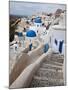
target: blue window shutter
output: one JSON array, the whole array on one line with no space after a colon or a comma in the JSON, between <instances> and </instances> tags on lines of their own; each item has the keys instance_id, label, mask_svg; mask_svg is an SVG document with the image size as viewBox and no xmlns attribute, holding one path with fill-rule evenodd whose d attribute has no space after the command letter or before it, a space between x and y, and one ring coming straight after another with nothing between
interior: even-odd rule
<instances>
[{"instance_id":1,"label":"blue window shutter","mask_svg":"<svg viewBox=\"0 0 68 90\"><path fill-rule=\"evenodd\" d=\"M32 42L29 46L29 50L31 51L32 47Z\"/></svg>"},{"instance_id":2,"label":"blue window shutter","mask_svg":"<svg viewBox=\"0 0 68 90\"><path fill-rule=\"evenodd\" d=\"M63 44L64 40L62 40L61 42L60 40L59 48L59 52L62 53Z\"/></svg>"},{"instance_id":3,"label":"blue window shutter","mask_svg":"<svg viewBox=\"0 0 68 90\"><path fill-rule=\"evenodd\" d=\"M55 38L55 43L57 46L58 42Z\"/></svg>"}]
</instances>

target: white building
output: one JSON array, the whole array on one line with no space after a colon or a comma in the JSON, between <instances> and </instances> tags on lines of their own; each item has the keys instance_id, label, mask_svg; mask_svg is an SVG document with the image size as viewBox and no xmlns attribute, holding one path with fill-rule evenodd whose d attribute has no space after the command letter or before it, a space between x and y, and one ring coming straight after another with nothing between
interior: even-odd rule
<instances>
[{"instance_id":1,"label":"white building","mask_svg":"<svg viewBox=\"0 0 68 90\"><path fill-rule=\"evenodd\" d=\"M60 16L59 25L53 25L52 28L51 43L51 45L54 51L59 52L62 54L66 53L65 52L65 43L66 43L65 39L67 39L65 37L66 33L65 35L66 31L65 22L64 24L65 20L65 16L64 13L62 17L62 15Z\"/></svg>"}]
</instances>

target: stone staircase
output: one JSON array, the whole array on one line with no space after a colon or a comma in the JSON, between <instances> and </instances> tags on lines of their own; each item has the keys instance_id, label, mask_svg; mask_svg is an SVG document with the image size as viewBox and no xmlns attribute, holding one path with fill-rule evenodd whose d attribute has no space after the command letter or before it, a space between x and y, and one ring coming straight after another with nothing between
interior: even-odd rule
<instances>
[{"instance_id":1,"label":"stone staircase","mask_svg":"<svg viewBox=\"0 0 68 90\"><path fill-rule=\"evenodd\" d=\"M63 73L63 69L62 71L63 66L64 56L60 54L55 53L51 53L53 54L48 55L45 59L41 64L39 68L36 72L31 82L29 87L43 87L56 86L63 86L64 84Z\"/></svg>"}]
</instances>

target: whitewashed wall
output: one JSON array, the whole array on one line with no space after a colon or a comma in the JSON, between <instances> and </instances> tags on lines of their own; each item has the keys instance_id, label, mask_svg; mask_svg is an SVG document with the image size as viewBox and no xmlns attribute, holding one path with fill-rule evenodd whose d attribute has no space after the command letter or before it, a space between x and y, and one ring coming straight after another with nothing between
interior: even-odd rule
<instances>
[{"instance_id":1,"label":"whitewashed wall","mask_svg":"<svg viewBox=\"0 0 68 90\"><path fill-rule=\"evenodd\" d=\"M59 30L61 29L58 30L52 29L51 41L51 45L53 49L55 52L59 52L59 45L60 43L59 42L63 40L64 40L64 42L62 48L62 54L64 54L65 50L65 30ZM57 46L55 43L55 38L57 41Z\"/></svg>"}]
</instances>

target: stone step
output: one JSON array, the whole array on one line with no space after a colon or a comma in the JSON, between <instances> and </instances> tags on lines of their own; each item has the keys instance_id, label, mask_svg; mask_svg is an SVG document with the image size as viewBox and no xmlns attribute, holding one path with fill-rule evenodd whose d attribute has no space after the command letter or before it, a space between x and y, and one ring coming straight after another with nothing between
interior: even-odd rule
<instances>
[{"instance_id":1,"label":"stone step","mask_svg":"<svg viewBox=\"0 0 68 90\"><path fill-rule=\"evenodd\" d=\"M65 58L62 56L57 55L56 57L56 55L52 55L51 58L63 59Z\"/></svg>"},{"instance_id":2,"label":"stone step","mask_svg":"<svg viewBox=\"0 0 68 90\"><path fill-rule=\"evenodd\" d=\"M30 86L31 87L44 87L49 86L47 87L52 86L63 86L64 84L63 79L54 79L43 77L34 76L33 80Z\"/></svg>"},{"instance_id":3,"label":"stone step","mask_svg":"<svg viewBox=\"0 0 68 90\"><path fill-rule=\"evenodd\" d=\"M53 58L64 59L64 57L52 55L51 58Z\"/></svg>"},{"instance_id":4,"label":"stone step","mask_svg":"<svg viewBox=\"0 0 68 90\"><path fill-rule=\"evenodd\" d=\"M53 62L63 63L64 59L58 58L52 57L54 58L51 57L50 59L46 58L46 60L55 61Z\"/></svg>"},{"instance_id":5,"label":"stone step","mask_svg":"<svg viewBox=\"0 0 68 90\"><path fill-rule=\"evenodd\" d=\"M58 54L56 53L51 53L51 56L57 56L58 58L58 56L63 58L65 56L59 53Z\"/></svg>"},{"instance_id":6,"label":"stone step","mask_svg":"<svg viewBox=\"0 0 68 90\"><path fill-rule=\"evenodd\" d=\"M54 72L62 72L62 70L57 70L53 69L49 68L51 69L45 68L41 68L43 67L39 68L39 70L46 71L46 70Z\"/></svg>"},{"instance_id":7,"label":"stone step","mask_svg":"<svg viewBox=\"0 0 68 90\"><path fill-rule=\"evenodd\" d=\"M55 65L51 64L47 64L43 63L40 65L40 67L48 69L53 69L58 70L62 70L62 67L60 66Z\"/></svg>"},{"instance_id":8,"label":"stone step","mask_svg":"<svg viewBox=\"0 0 68 90\"><path fill-rule=\"evenodd\" d=\"M47 55L45 59L48 60L60 63L63 63L64 59L63 57L52 55L48 55L48 57Z\"/></svg>"},{"instance_id":9,"label":"stone step","mask_svg":"<svg viewBox=\"0 0 68 90\"><path fill-rule=\"evenodd\" d=\"M60 53L52 52L51 55L57 55L64 56L64 55Z\"/></svg>"},{"instance_id":10,"label":"stone step","mask_svg":"<svg viewBox=\"0 0 68 90\"><path fill-rule=\"evenodd\" d=\"M29 87L45 87L49 86L47 81L45 81L45 82L41 80L42 81L35 79L33 79Z\"/></svg>"},{"instance_id":11,"label":"stone step","mask_svg":"<svg viewBox=\"0 0 68 90\"><path fill-rule=\"evenodd\" d=\"M49 68L51 69L45 68L40 67L39 70L41 70L45 71L46 70L54 72L62 72L62 70L57 70L57 71L54 69L53 69Z\"/></svg>"},{"instance_id":12,"label":"stone step","mask_svg":"<svg viewBox=\"0 0 68 90\"><path fill-rule=\"evenodd\" d=\"M55 62L51 60L46 60L44 61L43 62L43 63L48 64L53 64L59 66L63 66L63 64L55 61Z\"/></svg>"},{"instance_id":13,"label":"stone step","mask_svg":"<svg viewBox=\"0 0 68 90\"><path fill-rule=\"evenodd\" d=\"M63 73L62 69L63 71L63 66L64 56L62 55L61 57L61 54L53 53L48 55L47 55L45 59L41 64L39 69L38 70L35 74L30 85L30 87L43 87L56 86L63 86L64 84Z\"/></svg>"},{"instance_id":14,"label":"stone step","mask_svg":"<svg viewBox=\"0 0 68 90\"><path fill-rule=\"evenodd\" d=\"M53 70L50 69L40 68L36 74L35 75L37 76L50 78L55 79L63 79L63 72L62 71L58 71L51 69Z\"/></svg>"}]
</instances>

